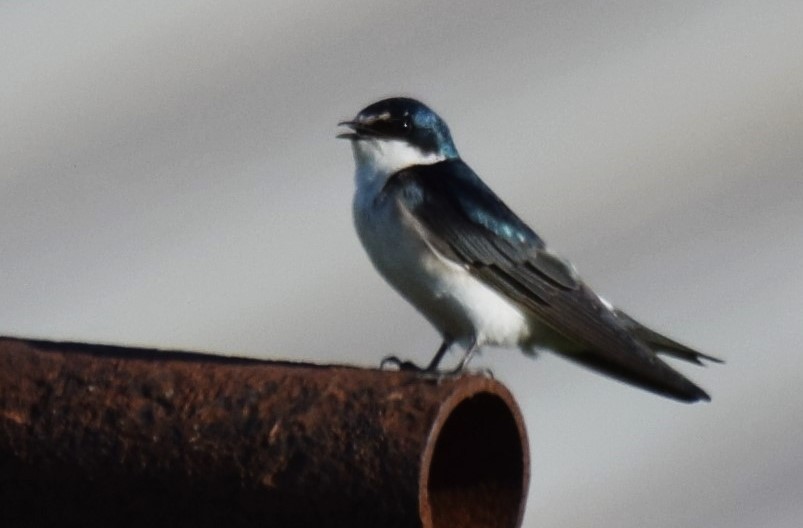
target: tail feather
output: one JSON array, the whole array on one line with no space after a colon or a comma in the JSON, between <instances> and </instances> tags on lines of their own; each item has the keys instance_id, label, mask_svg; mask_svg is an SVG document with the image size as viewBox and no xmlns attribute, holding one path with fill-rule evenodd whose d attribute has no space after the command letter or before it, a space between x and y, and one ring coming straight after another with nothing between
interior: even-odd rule
<instances>
[{"instance_id":1,"label":"tail feather","mask_svg":"<svg viewBox=\"0 0 803 528\"><path fill-rule=\"evenodd\" d=\"M631 335L646 344L657 353L661 353L702 366L705 365L702 360L718 363L725 363L721 359L701 353L653 330L640 323L624 312L618 309L614 309L614 313L623 326L630 331Z\"/></svg>"},{"instance_id":2,"label":"tail feather","mask_svg":"<svg viewBox=\"0 0 803 528\"><path fill-rule=\"evenodd\" d=\"M561 354L565 357L603 374L660 395L684 402L691 403L702 400L710 401L710 396L701 388L673 369L650 352L652 356L651 360L643 362L637 362L621 363L609 361L606 357L592 351L576 353Z\"/></svg>"},{"instance_id":3,"label":"tail feather","mask_svg":"<svg viewBox=\"0 0 803 528\"><path fill-rule=\"evenodd\" d=\"M699 365L704 365L703 360L722 363L718 358L702 354L654 331L639 323L623 312L613 308L613 314L618 324L617 344L615 348L608 346L604 350L586 347L555 349L561 355L584 366L611 377L660 395L685 402L710 401L710 397L706 392L658 357L658 352Z\"/></svg>"}]
</instances>

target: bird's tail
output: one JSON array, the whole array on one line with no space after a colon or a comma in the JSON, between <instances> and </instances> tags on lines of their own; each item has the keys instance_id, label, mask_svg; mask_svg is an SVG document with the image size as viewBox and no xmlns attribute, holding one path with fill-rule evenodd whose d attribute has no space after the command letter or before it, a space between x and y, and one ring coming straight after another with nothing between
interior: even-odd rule
<instances>
[{"instance_id":1,"label":"bird's tail","mask_svg":"<svg viewBox=\"0 0 803 528\"><path fill-rule=\"evenodd\" d=\"M648 391L683 402L690 403L701 401L710 401L710 397L705 391L655 356L651 361L648 368L641 365L629 365L610 361L603 356L593 351L565 354L565 357L603 374Z\"/></svg>"},{"instance_id":2,"label":"bird's tail","mask_svg":"<svg viewBox=\"0 0 803 528\"><path fill-rule=\"evenodd\" d=\"M621 325L623 333L628 335L622 335L623 343L628 341L630 350L626 358L595 353L591 351L565 355L567 357L601 373L660 395L689 403L702 400L711 401L710 396L703 390L655 355L661 353L699 365L704 365L703 360L723 363L720 359L700 353L646 327L622 311L614 309L614 313Z\"/></svg>"},{"instance_id":3,"label":"bird's tail","mask_svg":"<svg viewBox=\"0 0 803 528\"><path fill-rule=\"evenodd\" d=\"M706 392L662 360L656 354L661 353L700 365L704 365L703 360L721 363L720 359L700 353L654 331L639 323L623 312L614 309L615 316L620 324L620 354L601 354L594 350L580 349L569 353L559 352L564 356L596 371L627 383L670 398L689 403L702 400L710 402L710 397Z\"/></svg>"},{"instance_id":4,"label":"bird's tail","mask_svg":"<svg viewBox=\"0 0 803 528\"><path fill-rule=\"evenodd\" d=\"M699 365L704 365L703 360L718 363L725 363L721 359L701 353L667 337L645 326L634 319L624 312L618 309L614 309L614 314L621 323L634 337L647 345L657 353L661 353Z\"/></svg>"}]
</instances>

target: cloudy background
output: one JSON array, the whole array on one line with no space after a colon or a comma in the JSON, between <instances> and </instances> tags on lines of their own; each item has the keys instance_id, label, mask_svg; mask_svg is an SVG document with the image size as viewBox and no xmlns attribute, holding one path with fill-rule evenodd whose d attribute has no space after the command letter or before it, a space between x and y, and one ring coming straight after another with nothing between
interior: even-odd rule
<instances>
[{"instance_id":1,"label":"cloudy background","mask_svg":"<svg viewBox=\"0 0 803 528\"><path fill-rule=\"evenodd\" d=\"M422 98L446 118L463 157L559 252L572 259L596 290L646 322L727 361L726 366L680 367L713 395L713 404L683 405L607 380L547 354L535 362L514 351L488 350L475 366L488 365L515 394L525 412L534 460L526 527L797 527L803 517L803 350L803 3L794 1L522 2L502 7L492 2L273 2L3 2L0 14L0 334L197 350L238 355L374 365L389 352L425 362L439 342L435 332L379 279L362 252L351 225L352 159L348 144L335 140L336 123L383 96L404 94Z\"/></svg>"}]
</instances>

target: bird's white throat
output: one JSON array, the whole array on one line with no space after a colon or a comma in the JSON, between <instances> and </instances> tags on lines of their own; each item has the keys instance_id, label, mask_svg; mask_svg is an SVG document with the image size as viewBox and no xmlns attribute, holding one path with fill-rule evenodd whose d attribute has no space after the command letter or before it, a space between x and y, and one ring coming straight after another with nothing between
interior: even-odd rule
<instances>
[{"instance_id":1,"label":"bird's white throat","mask_svg":"<svg viewBox=\"0 0 803 528\"><path fill-rule=\"evenodd\" d=\"M402 169L416 165L427 165L436 163L447 159L443 154L431 152L424 152L416 146L402 140L378 138L371 138L352 141L356 170L357 187L374 186L382 186L388 177Z\"/></svg>"}]
</instances>

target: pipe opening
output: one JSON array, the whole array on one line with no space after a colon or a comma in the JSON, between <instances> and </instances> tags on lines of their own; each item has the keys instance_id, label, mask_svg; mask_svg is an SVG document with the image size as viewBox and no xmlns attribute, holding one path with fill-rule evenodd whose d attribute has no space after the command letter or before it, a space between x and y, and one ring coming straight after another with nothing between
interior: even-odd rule
<instances>
[{"instance_id":1,"label":"pipe opening","mask_svg":"<svg viewBox=\"0 0 803 528\"><path fill-rule=\"evenodd\" d=\"M441 528L460 526L465 528L480 527L516 527L521 519L527 482L528 462L522 443L526 441L523 430L518 425L511 409L506 402L497 395L481 392L459 403L444 422L438 434L426 481L432 527Z\"/></svg>"}]
</instances>

